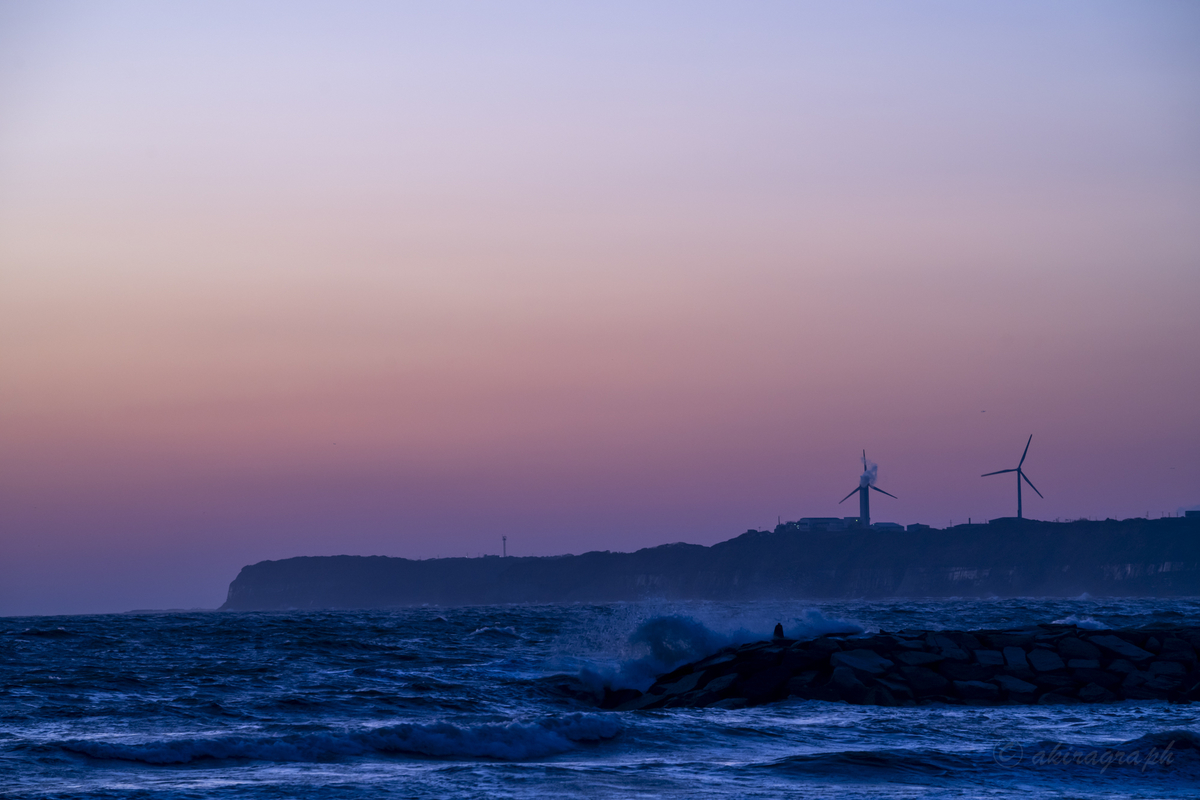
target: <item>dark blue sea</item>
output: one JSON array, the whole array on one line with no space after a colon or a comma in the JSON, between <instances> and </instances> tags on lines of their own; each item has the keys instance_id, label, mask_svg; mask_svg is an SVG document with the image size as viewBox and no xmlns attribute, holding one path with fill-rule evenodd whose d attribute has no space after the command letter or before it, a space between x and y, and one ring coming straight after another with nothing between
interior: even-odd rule
<instances>
[{"instance_id":1,"label":"dark blue sea","mask_svg":"<svg viewBox=\"0 0 1200 800\"><path fill-rule=\"evenodd\" d=\"M168 613L0 619L0 798L402 798L531 797L698 798L734 797L1171 798L1200 796L1200 706L1139 702L1089 706L879 708L801 700L742 710L599 711L576 694L605 684L646 688L655 674L731 643L767 638L778 621L792 637L835 631L1005 627L1064 621L1087 627L1200 624L1200 600L981 600L977 601L689 603L512 606L291 613Z\"/></svg>"}]
</instances>

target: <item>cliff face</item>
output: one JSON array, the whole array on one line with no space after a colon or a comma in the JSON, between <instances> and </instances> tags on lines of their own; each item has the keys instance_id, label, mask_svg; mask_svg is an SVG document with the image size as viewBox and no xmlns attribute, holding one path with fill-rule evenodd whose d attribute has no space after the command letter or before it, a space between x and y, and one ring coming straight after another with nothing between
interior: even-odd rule
<instances>
[{"instance_id":1,"label":"cliff face","mask_svg":"<svg viewBox=\"0 0 1200 800\"><path fill-rule=\"evenodd\" d=\"M754 531L710 547L674 544L628 553L594 552L576 556L452 558L421 561L384 557L301 557L246 566L230 586L224 610L268 610L332 608L369 608L423 604L465 605L522 602L620 601L648 598L691 599L1002 596L1200 596L1200 520L1175 519L1056 523L1025 521L912 532L850 531L839 533L803 533L784 525L772 532Z\"/></svg>"}]
</instances>

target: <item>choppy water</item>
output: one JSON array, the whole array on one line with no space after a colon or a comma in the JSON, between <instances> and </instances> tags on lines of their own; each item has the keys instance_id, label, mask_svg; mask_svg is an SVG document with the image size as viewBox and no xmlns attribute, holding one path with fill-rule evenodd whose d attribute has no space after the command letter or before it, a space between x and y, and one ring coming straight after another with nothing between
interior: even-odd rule
<instances>
[{"instance_id":1,"label":"choppy water","mask_svg":"<svg viewBox=\"0 0 1200 800\"><path fill-rule=\"evenodd\" d=\"M153 798L628 797L1176 797L1200 795L1200 707L1138 701L1106 706L877 708L797 701L752 709L601 712L557 688L563 685L647 685L655 673L733 641L766 638L778 620L794 635L847 628L878 629L1007 627L1071 619L1085 625L1200 624L1200 600L975 600L891 603L663 603L426 608L381 612L159 614L0 619L0 798Z\"/></svg>"}]
</instances>

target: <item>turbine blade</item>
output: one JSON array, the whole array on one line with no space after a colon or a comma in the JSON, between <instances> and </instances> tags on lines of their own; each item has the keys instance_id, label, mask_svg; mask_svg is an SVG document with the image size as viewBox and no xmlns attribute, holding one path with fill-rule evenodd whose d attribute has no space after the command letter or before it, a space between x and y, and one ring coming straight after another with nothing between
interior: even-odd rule
<instances>
[{"instance_id":1,"label":"turbine blade","mask_svg":"<svg viewBox=\"0 0 1200 800\"><path fill-rule=\"evenodd\" d=\"M1045 498L1037 489L1022 471L1019 471L1019 477L1025 480L1026 483L1043 499Z\"/></svg>"},{"instance_id":2,"label":"turbine blade","mask_svg":"<svg viewBox=\"0 0 1200 800\"><path fill-rule=\"evenodd\" d=\"M861 490L857 488L854 490L840 501L839 500L839 504L840 504L851 497L852 496L860 491Z\"/></svg>"},{"instance_id":3,"label":"turbine blade","mask_svg":"<svg viewBox=\"0 0 1200 800\"><path fill-rule=\"evenodd\" d=\"M1027 444L1020 461L1018 467L1022 466L1027 454L1032 438L1032 433L1027 442Z\"/></svg>"},{"instance_id":4,"label":"turbine blade","mask_svg":"<svg viewBox=\"0 0 1200 800\"><path fill-rule=\"evenodd\" d=\"M1002 470L990 473L983 474L981 477L984 477L992 475L1007 473L1019 471L1016 469L1005 469L1007 470Z\"/></svg>"},{"instance_id":5,"label":"turbine blade","mask_svg":"<svg viewBox=\"0 0 1200 800\"><path fill-rule=\"evenodd\" d=\"M895 499L899 499L895 496L871 484L870 488L889 496Z\"/></svg>"}]
</instances>

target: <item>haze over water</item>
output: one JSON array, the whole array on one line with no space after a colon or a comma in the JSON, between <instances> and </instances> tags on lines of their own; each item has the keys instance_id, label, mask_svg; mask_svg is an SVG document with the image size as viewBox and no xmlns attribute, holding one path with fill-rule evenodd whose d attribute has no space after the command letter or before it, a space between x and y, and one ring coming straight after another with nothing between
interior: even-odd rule
<instances>
[{"instance_id":1,"label":"haze over water","mask_svg":"<svg viewBox=\"0 0 1200 800\"><path fill-rule=\"evenodd\" d=\"M1013 467L1032 432L1026 471L1046 499L1025 491L1024 514L1042 519L1157 515L1200 503L1200 225L1200 9L1189 3L767 4L432 5L2 3L0 15L0 615L216 606L241 565L294 555L377 554L418 558L500 552L521 555L632 549L679 540L707 544L798 516L850 515L861 449L879 466L879 485L897 497L872 497L874 519L938 525L1015 514L1012 482L981 473Z\"/></svg>"}]
</instances>

